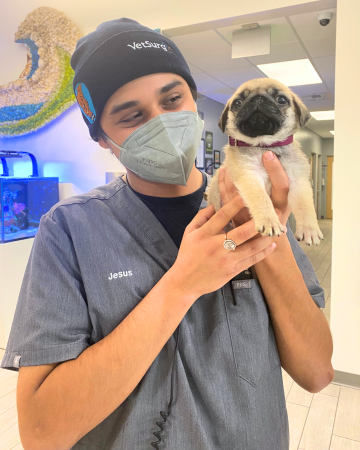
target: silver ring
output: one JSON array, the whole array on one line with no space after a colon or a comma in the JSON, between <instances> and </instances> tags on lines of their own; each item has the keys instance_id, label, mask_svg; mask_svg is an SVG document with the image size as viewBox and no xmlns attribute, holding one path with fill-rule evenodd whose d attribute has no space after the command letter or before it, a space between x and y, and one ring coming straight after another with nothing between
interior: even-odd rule
<instances>
[{"instance_id":1,"label":"silver ring","mask_svg":"<svg viewBox=\"0 0 360 450\"><path fill-rule=\"evenodd\" d=\"M227 233L225 233L225 240L223 244L224 248L230 250L236 250L237 245L233 240L229 239L227 239Z\"/></svg>"}]
</instances>

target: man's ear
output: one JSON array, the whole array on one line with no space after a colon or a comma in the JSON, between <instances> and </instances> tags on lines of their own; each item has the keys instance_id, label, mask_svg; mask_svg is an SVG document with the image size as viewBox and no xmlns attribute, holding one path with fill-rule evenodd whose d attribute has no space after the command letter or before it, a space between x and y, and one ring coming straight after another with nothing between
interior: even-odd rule
<instances>
[{"instance_id":1,"label":"man's ear","mask_svg":"<svg viewBox=\"0 0 360 450\"><path fill-rule=\"evenodd\" d=\"M225 131L228 115L229 108L229 104L228 102L219 120L218 125L222 132L224 133Z\"/></svg>"},{"instance_id":2,"label":"man's ear","mask_svg":"<svg viewBox=\"0 0 360 450\"><path fill-rule=\"evenodd\" d=\"M309 111L305 105L298 96L294 93L292 93L293 103L294 103L295 111L299 119L300 126L303 127L305 126L307 122L311 119L311 115Z\"/></svg>"},{"instance_id":3,"label":"man's ear","mask_svg":"<svg viewBox=\"0 0 360 450\"><path fill-rule=\"evenodd\" d=\"M108 144L104 141L105 140L101 137L98 138L98 143L101 147L105 149L109 149L110 148Z\"/></svg>"}]
</instances>

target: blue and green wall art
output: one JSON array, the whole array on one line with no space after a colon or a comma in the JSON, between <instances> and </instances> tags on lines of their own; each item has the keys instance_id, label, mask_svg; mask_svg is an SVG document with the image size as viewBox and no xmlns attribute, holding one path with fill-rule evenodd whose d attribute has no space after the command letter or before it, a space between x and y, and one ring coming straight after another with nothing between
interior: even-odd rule
<instances>
[{"instance_id":1,"label":"blue and green wall art","mask_svg":"<svg viewBox=\"0 0 360 450\"><path fill-rule=\"evenodd\" d=\"M76 43L82 34L66 15L51 7L40 7L31 12L20 25L15 35L15 42L25 44L27 48L27 63L25 68L18 79L5 85L0 85L0 137L16 137L36 131L50 122L76 102L72 84L74 73L70 65L70 58L76 47Z\"/></svg>"}]
</instances>

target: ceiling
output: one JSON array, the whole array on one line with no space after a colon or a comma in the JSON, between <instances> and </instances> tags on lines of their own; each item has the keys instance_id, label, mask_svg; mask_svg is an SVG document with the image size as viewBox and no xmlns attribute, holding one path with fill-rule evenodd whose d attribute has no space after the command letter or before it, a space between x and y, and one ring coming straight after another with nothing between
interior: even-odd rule
<instances>
[{"instance_id":1,"label":"ceiling","mask_svg":"<svg viewBox=\"0 0 360 450\"><path fill-rule=\"evenodd\" d=\"M247 80L266 77L255 65L308 58L323 82L318 84L290 87L303 101L310 111L334 110L335 70L336 16L336 2L326 2L333 7L321 9L321 1L303 6L301 10L297 9L296 14L292 8L281 8L277 17L275 9L267 14L263 13L248 15L244 17L232 18L231 22L221 21L216 21L185 27L162 30L162 34L172 39L185 57L198 88L198 92L203 95L225 105L228 100L239 86ZM232 36L233 31L242 29L241 25L254 22L271 27L271 53L268 55L231 59ZM334 138L330 131L334 129L334 120L324 121L316 121L313 117L306 126L324 138ZM330 11L334 14L332 21L325 27L321 26L316 18L320 11ZM320 99L314 100L311 95L321 95Z\"/></svg>"}]
</instances>

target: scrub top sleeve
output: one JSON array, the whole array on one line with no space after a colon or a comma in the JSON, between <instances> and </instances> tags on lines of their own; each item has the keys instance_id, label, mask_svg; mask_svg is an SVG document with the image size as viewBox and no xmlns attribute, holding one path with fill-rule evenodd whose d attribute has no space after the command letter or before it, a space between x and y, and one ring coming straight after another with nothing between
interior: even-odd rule
<instances>
[{"instance_id":1,"label":"scrub top sleeve","mask_svg":"<svg viewBox=\"0 0 360 450\"><path fill-rule=\"evenodd\" d=\"M313 267L309 259L299 244L292 231L290 227L289 221L288 220L286 225L287 229L287 236L289 241L296 261L299 268L301 272L305 283L311 296L316 304L320 308L325 308L325 302L324 289L320 285Z\"/></svg>"},{"instance_id":2,"label":"scrub top sleeve","mask_svg":"<svg viewBox=\"0 0 360 450\"><path fill-rule=\"evenodd\" d=\"M72 241L58 223L53 220L47 215L43 215L35 237L23 279L6 350L1 363L0 367L19 372L19 366L32 366L64 361L77 358L89 345L92 328L88 311L85 292L76 255Z\"/></svg>"}]
</instances>

